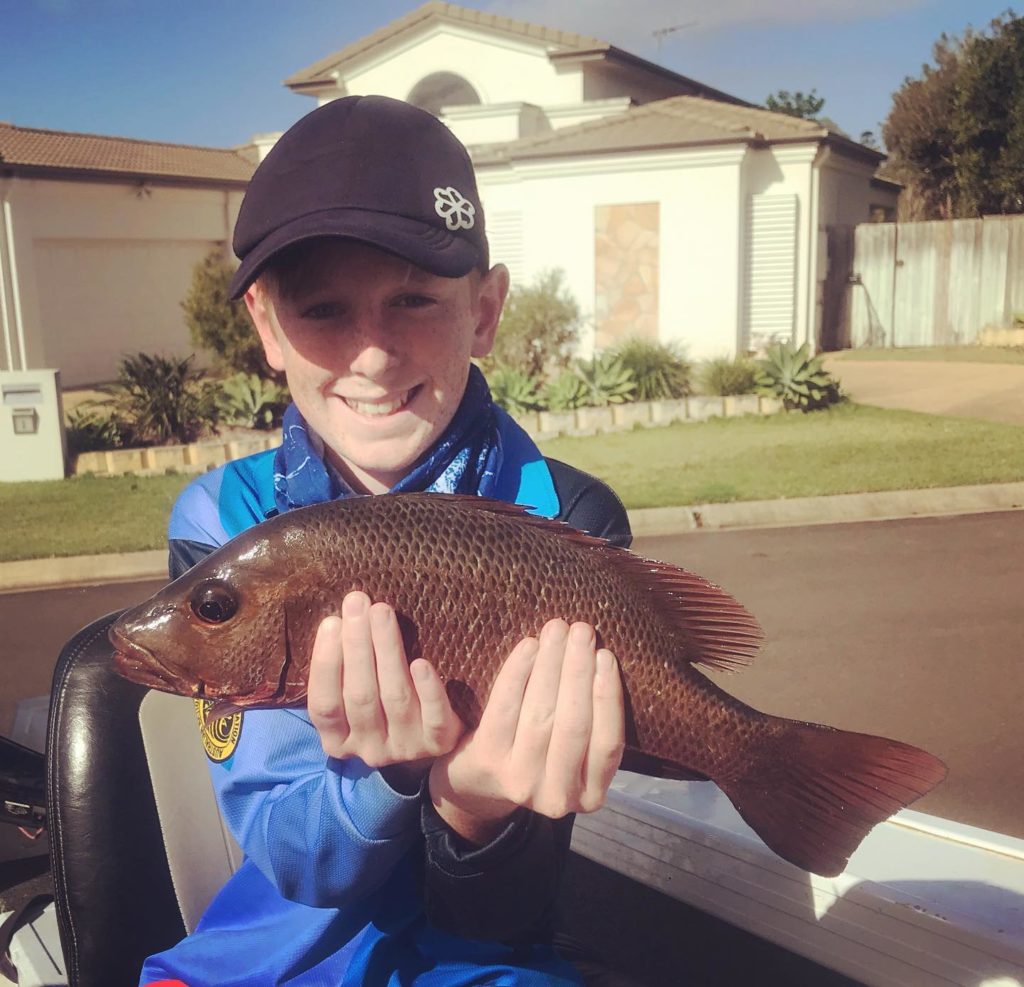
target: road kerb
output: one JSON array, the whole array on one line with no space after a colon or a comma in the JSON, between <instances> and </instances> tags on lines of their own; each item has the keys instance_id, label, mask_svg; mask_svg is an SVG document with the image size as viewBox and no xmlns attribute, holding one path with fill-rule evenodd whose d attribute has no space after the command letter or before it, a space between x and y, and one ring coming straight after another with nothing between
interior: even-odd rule
<instances>
[{"instance_id":1,"label":"road kerb","mask_svg":"<svg viewBox=\"0 0 1024 987\"><path fill-rule=\"evenodd\" d=\"M709 530L844 523L1015 510L1024 508L1024 482L1017 483L835 495L829 496L629 510L631 528L635 537L662 536ZM162 549L143 552L30 560L0 563L0 592L164 578L167 571L167 551Z\"/></svg>"},{"instance_id":2,"label":"road kerb","mask_svg":"<svg viewBox=\"0 0 1024 987\"><path fill-rule=\"evenodd\" d=\"M915 490L887 491L814 497L697 505L679 508L657 508L629 512L632 530L636 537L676 534L691 531L843 523L1014 510L1024 508L1024 482Z\"/></svg>"}]
</instances>

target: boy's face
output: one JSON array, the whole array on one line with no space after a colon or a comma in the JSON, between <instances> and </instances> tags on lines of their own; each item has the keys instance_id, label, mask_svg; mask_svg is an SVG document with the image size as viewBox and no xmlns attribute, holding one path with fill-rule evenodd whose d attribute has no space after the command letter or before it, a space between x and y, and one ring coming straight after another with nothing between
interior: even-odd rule
<instances>
[{"instance_id":1,"label":"boy's face","mask_svg":"<svg viewBox=\"0 0 1024 987\"><path fill-rule=\"evenodd\" d=\"M355 490L378 494L394 486L435 442L452 418L464 393L471 357L484 357L491 348L508 285L507 271L499 265L483 276L475 272L457 280L434 276L393 255L353 241L325 239L304 253L308 262L291 277L266 276L250 288L245 297L271 367L286 374L292 398L309 425L323 438L328 456Z\"/></svg>"}]
</instances>

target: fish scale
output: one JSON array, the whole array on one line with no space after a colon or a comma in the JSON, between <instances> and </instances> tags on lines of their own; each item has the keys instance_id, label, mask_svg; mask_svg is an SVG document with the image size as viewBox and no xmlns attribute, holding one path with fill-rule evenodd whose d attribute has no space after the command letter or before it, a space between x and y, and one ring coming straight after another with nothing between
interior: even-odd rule
<instances>
[{"instance_id":1,"label":"fish scale","mask_svg":"<svg viewBox=\"0 0 1024 987\"><path fill-rule=\"evenodd\" d=\"M817 874L836 874L870 828L938 783L946 769L933 755L896 741L770 716L739 702L705 676L697 667L736 668L751 661L762 636L755 619L727 593L693 573L617 548L558 522L528 516L521 507L480 498L437 494L402 494L355 498L294 510L244 532L141 605L125 613L110 630L119 672L152 687L213 700L215 711L293 705L304 701L313 641L322 618L339 613L344 595L356 588L396 609L409 658L425 657L435 665L461 718L473 728L504 659L525 636L536 636L549 618L588 622L618 660L627 699L626 734L630 767L665 777L710 779L719 785L758 835L781 856ZM203 605L225 615L213 621L199 615Z\"/></svg>"}]
</instances>

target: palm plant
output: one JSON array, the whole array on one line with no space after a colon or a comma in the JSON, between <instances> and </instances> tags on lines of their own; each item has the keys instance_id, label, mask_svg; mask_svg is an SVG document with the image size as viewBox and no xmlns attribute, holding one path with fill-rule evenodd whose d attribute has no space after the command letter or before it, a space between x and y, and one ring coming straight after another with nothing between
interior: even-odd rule
<instances>
[{"instance_id":1,"label":"palm plant","mask_svg":"<svg viewBox=\"0 0 1024 987\"><path fill-rule=\"evenodd\" d=\"M202 382L202 373L192 367L192 356L183 359L141 353L124 356L119 366L117 382L102 389L109 397L113 414L128 426L134 442L160 444L169 442L188 443L217 421L218 416L210 387Z\"/></svg>"},{"instance_id":2,"label":"palm plant","mask_svg":"<svg viewBox=\"0 0 1024 987\"><path fill-rule=\"evenodd\" d=\"M623 367L631 371L636 383L636 391L632 399L642 401L676 399L688 395L691 391L692 366L676 344L633 337L622 342L613 350Z\"/></svg>"}]
</instances>

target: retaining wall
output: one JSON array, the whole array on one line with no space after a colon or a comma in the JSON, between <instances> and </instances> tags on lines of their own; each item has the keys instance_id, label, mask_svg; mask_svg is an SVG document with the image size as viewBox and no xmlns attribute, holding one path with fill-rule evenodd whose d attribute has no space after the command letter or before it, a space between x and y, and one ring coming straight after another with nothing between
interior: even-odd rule
<instances>
[{"instance_id":1,"label":"retaining wall","mask_svg":"<svg viewBox=\"0 0 1024 987\"><path fill-rule=\"evenodd\" d=\"M695 396L681 399L631 403L598 408L591 407L561 412L542 411L515 417L535 442L564 435L590 435L606 432L626 431L636 427L656 427L676 422L701 421L713 417L733 417L752 414L767 415L781 410L781 402L776 399L749 395L730 397ZM79 454L72 467L73 474L119 475L124 474L152 475L168 472L203 472L226 462L275 447L280 443L280 431L248 437L183 445L111 450Z\"/></svg>"}]
</instances>

